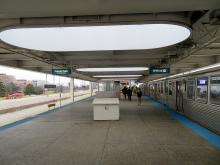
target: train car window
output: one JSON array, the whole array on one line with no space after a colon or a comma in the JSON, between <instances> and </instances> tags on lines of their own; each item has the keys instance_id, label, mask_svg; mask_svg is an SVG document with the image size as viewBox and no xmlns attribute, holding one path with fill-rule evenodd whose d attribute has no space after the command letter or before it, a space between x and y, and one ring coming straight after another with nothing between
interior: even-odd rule
<instances>
[{"instance_id":1,"label":"train car window","mask_svg":"<svg viewBox=\"0 0 220 165\"><path fill-rule=\"evenodd\" d=\"M154 94L154 85L152 84L150 84L150 96L153 96Z\"/></svg>"},{"instance_id":2,"label":"train car window","mask_svg":"<svg viewBox=\"0 0 220 165\"><path fill-rule=\"evenodd\" d=\"M210 85L210 101L211 103L220 105L220 76L213 76L212 78L211 76Z\"/></svg>"},{"instance_id":3,"label":"train car window","mask_svg":"<svg viewBox=\"0 0 220 165\"><path fill-rule=\"evenodd\" d=\"M158 93L162 93L161 92L160 88L161 89L160 87L160 83L158 83Z\"/></svg>"},{"instance_id":4,"label":"train car window","mask_svg":"<svg viewBox=\"0 0 220 165\"><path fill-rule=\"evenodd\" d=\"M158 93L158 86L156 82L154 85L154 97L156 97Z\"/></svg>"},{"instance_id":5,"label":"train car window","mask_svg":"<svg viewBox=\"0 0 220 165\"><path fill-rule=\"evenodd\" d=\"M173 91L172 82L169 82L169 95L173 96L172 95Z\"/></svg>"},{"instance_id":6,"label":"train car window","mask_svg":"<svg viewBox=\"0 0 220 165\"><path fill-rule=\"evenodd\" d=\"M195 97L195 81L193 80L188 80L186 84L187 84L187 99L194 99Z\"/></svg>"},{"instance_id":7,"label":"train car window","mask_svg":"<svg viewBox=\"0 0 220 165\"><path fill-rule=\"evenodd\" d=\"M208 89L208 78L206 77L202 77L204 78L198 78L197 81L197 86L196 95L196 99L204 102L207 102L207 97L208 91L207 93Z\"/></svg>"},{"instance_id":8,"label":"train car window","mask_svg":"<svg viewBox=\"0 0 220 165\"><path fill-rule=\"evenodd\" d=\"M183 80L184 88L184 92L186 92L186 80Z\"/></svg>"}]
</instances>

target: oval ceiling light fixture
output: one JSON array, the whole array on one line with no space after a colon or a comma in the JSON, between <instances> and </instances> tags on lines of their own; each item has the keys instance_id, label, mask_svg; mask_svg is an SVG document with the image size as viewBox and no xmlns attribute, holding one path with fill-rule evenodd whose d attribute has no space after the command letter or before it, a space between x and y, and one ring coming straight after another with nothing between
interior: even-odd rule
<instances>
[{"instance_id":1,"label":"oval ceiling light fixture","mask_svg":"<svg viewBox=\"0 0 220 165\"><path fill-rule=\"evenodd\" d=\"M140 77L143 75L96 75L92 77L99 78L106 78L104 77L109 78L114 77L112 78L120 77L118 78L123 77Z\"/></svg>"},{"instance_id":2,"label":"oval ceiling light fixture","mask_svg":"<svg viewBox=\"0 0 220 165\"><path fill-rule=\"evenodd\" d=\"M4 42L18 47L35 50L46 51L54 51L58 52L69 51L84 51L119 50L126 50L151 49L169 46L181 42L185 40L189 37L191 33L191 29L186 26L178 24L166 23L154 23L152 24L124 25L93 26L63 27L55 27L17 28L5 30L0 33L0 39Z\"/></svg>"},{"instance_id":3,"label":"oval ceiling light fixture","mask_svg":"<svg viewBox=\"0 0 220 165\"><path fill-rule=\"evenodd\" d=\"M113 68L80 68L76 69L77 71L88 72L116 72L131 71L143 71L148 70L148 67L120 67L116 68L117 67Z\"/></svg>"}]
</instances>

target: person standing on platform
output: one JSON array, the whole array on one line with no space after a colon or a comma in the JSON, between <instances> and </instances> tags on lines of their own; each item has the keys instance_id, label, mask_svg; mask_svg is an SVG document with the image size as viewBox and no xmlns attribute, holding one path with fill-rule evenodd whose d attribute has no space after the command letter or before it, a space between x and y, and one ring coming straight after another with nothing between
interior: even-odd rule
<instances>
[{"instance_id":1,"label":"person standing on platform","mask_svg":"<svg viewBox=\"0 0 220 165\"><path fill-rule=\"evenodd\" d=\"M129 87L127 91L128 99L130 101L131 101L132 91L131 87Z\"/></svg>"},{"instance_id":2,"label":"person standing on platform","mask_svg":"<svg viewBox=\"0 0 220 165\"><path fill-rule=\"evenodd\" d=\"M141 104L141 102L142 92L140 88L138 88L137 91L138 105L139 107Z\"/></svg>"},{"instance_id":3,"label":"person standing on platform","mask_svg":"<svg viewBox=\"0 0 220 165\"><path fill-rule=\"evenodd\" d=\"M125 99L126 99L127 91L127 87L125 85L123 89L122 88L122 92L123 94Z\"/></svg>"}]
</instances>

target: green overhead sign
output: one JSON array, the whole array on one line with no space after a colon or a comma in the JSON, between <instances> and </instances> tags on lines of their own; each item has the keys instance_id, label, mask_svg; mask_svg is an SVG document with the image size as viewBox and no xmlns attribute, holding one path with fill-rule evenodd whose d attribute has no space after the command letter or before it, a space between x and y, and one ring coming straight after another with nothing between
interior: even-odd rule
<instances>
[{"instance_id":1,"label":"green overhead sign","mask_svg":"<svg viewBox=\"0 0 220 165\"><path fill-rule=\"evenodd\" d=\"M149 74L166 74L170 73L170 68L150 68L149 70Z\"/></svg>"},{"instance_id":2,"label":"green overhead sign","mask_svg":"<svg viewBox=\"0 0 220 165\"><path fill-rule=\"evenodd\" d=\"M52 69L52 74L55 75L60 75L67 76L71 74L71 69Z\"/></svg>"}]
</instances>

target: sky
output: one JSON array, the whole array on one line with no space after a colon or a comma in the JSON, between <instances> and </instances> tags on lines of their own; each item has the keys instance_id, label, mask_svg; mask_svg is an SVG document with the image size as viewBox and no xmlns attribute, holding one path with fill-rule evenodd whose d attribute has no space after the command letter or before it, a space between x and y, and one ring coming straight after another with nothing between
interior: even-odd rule
<instances>
[{"instance_id":1,"label":"sky","mask_svg":"<svg viewBox=\"0 0 220 165\"><path fill-rule=\"evenodd\" d=\"M46 82L46 74L44 73L37 72L31 71L15 68L3 66L0 65L0 74L4 74L11 75L15 76L16 79L35 80L45 80ZM60 83L63 85L67 86L69 84L70 80L70 78L62 77L63 76L54 76L50 74L47 74L47 81L48 83L52 83L59 84L59 77L60 77Z\"/></svg>"}]
</instances>

